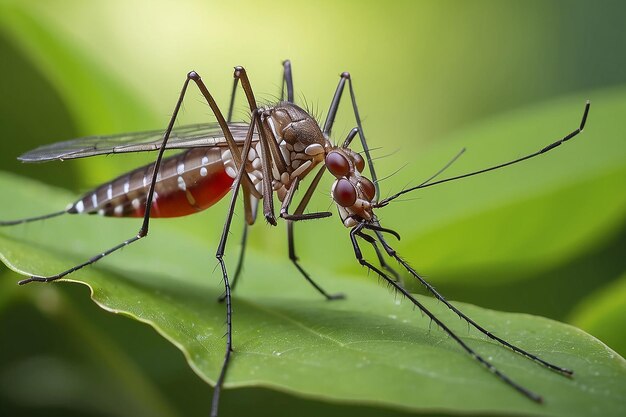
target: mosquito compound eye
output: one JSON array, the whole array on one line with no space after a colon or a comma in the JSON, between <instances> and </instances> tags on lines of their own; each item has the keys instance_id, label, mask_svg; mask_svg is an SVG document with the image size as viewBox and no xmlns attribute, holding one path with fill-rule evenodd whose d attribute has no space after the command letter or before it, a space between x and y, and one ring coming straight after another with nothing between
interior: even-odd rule
<instances>
[{"instance_id":1,"label":"mosquito compound eye","mask_svg":"<svg viewBox=\"0 0 626 417\"><path fill-rule=\"evenodd\" d=\"M336 203L343 207L348 207L352 206L356 202L357 194L355 189L353 185L347 180L342 178L338 180L334 188L333 193L333 197Z\"/></svg>"},{"instance_id":2,"label":"mosquito compound eye","mask_svg":"<svg viewBox=\"0 0 626 417\"><path fill-rule=\"evenodd\" d=\"M327 154L325 161L326 161L326 165L329 170L334 176L338 178L343 177L348 175L350 171L350 166L348 161L340 152L332 151Z\"/></svg>"},{"instance_id":3,"label":"mosquito compound eye","mask_svg":"<svg viewBox=\"0 0 626 417\"><path fill-rule=\"evenodd\" d=\"M364 177L360 177L360 186L367 199L371 202L374 199L375 195L375 187L373 183L368 179Z\"/></svg>"},{"instance_id":4,"label":"mosquito compound eye","mask_svg":"<svg viewBox=\"0 0 626 417\"><path fill-rule=\"evenodd\" d=\"M355 153L354 156L354 161L356 169L360 172L364 172L363 171L365 167L365 162L361 155L357 153Z\"/></svg>"}]
</instances>

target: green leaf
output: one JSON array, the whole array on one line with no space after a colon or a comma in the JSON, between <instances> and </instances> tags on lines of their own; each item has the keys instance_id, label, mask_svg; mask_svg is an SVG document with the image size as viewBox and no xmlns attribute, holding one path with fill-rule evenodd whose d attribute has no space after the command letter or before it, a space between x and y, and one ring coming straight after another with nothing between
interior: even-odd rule
<instances>
[{"instance_id":1,"label":"green leaf","mask_svg":"<svg viewBox=\"0 0 626 417\"><path fill-rule=\"evenodd\" d=\"M602 343L575 328L538 317L496 312L458 303L467 314L506 339L553 362L576 370L576 378L568 379L547 370L487 340L447 311L444 305L424 298L425 305L448 322L461 337L515 380L543 395L547 403L539 406L526 399L489 374L449 338L411 308L410 304L395 298L372 276L366 279L327 273L316 277L325 289L347 293L346 301L327 302L321 299L287 262L277 263L273 257L251 250L246 275L234 298L234 333L235 351L226 383L227 387L264 386L312 398L352 403L371 404L414 411L483 412L504 414L521 413L529 415L621 415L626 387L626 362ZM150 237L92 267L74 274L71 279L89 285L94 300L104 308L150 324L182 350L195 371L207 381L215 381L224 353L224 305L215 301L221 292L220 274L210 253L205 241L167 221L154 221ZM0 229L0 257L13 269L22 273L56 273L111 245L118 238L131 236L139 222L84 216L68 216L40 223ZM5 174L0 177L0 192L12 192L16 200L4 211L15 212L35 204L42 212L69 200L68 194ZM215 240L219 230L211 232Z\"/></svg>"},{"instance_id":2,"label":"green leaf","mask_svg":"<svg viewBox=\"0 0 626 417\"><path fill-rule=\"evenodd\" d=\"M570 322L602 339L609 346L622 354L626 351L626 341L623 336L623 331L626 327L626 317L624 314L626 307L626 273L617 280L604 287L592 294L581 302L574 310L571 315Z\"/></svg>"}]
</instances>

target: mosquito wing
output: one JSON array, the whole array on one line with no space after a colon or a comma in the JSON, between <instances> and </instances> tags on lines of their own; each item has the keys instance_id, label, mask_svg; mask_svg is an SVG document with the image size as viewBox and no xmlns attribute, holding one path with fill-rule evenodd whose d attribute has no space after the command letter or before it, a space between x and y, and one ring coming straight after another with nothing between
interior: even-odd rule
<instances>
[{"instance_id":1,"label":"mosquito wing","mask_svg":"<svg viewBox=\"0 0 626 417\"><path fill-rule=\"evenodd\" d=\"M164 130L156 130L152 131L136 132L105 136L92 136L74 139L67 141L59 142L37 148L22 155L18 159L24 162L44 162L54 160L61 160L87 157L106 154L153 151L160 149L163 140ZM184 149L198 147L228 146L221 129L218 124L197 124L177 127L173 129L165 149ZM230 123L229 127L236 142L242 146L248 131L249 125L245 123ZM255 143L258 139L256 132L252 141Z\"/></svg>"}]
</instances>

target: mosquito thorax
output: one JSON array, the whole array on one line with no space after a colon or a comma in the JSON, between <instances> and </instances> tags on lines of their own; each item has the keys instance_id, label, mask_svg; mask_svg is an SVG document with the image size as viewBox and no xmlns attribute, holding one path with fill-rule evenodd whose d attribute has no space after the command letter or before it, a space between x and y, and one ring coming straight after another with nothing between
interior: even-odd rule
<instances>
[{"instance_id":1,"label":"mosquito thorax","mask_svg":"<svg viewBox=\"0 0 626 417\"><path fill-rule=\"evenodd\" d=\"M333 147L327 150L325 157L325 163L327 168L336 178L331 189L331 197L336 204L342 221L346 227L354 227L360 220L369 221L373 219L372 205L375 197L375 188L373 183L367 178L361 174L365 166L363 158L357 153L347 148Z\"/></svg>"},{"instance_id":2,"label":"mosquito thorax","mask_svg":"<svg viewBox=\"0 0 626 417\"><path fill-rule=\"evenodd\" d=\"M277 136L281 138L288 144L302 148L301 151L310 145L317 144L324 146L325 142L325 138L317 122L307 111L292 103L282 102L270 109L269 117L273 123L273 127Z\"/></svg>"},{"instance_id":3,"label":"mosquito thorax","mask_svg":"<svg viewBox=\"0 0 626 417\"><path fill-rule=\"evenodd\" d=\"M273 177L272 186L280 201L283 201L292 182L297 178L302 179L321 162L324 160L325 151L329 145L327 140L315 119L306 111L293 103L283 102L276 105L264 108L260 115L262 123L268 127L277 144L286 166L287 172L279 173L276 169L272 170Z\"/></svg>"}]
</instances>

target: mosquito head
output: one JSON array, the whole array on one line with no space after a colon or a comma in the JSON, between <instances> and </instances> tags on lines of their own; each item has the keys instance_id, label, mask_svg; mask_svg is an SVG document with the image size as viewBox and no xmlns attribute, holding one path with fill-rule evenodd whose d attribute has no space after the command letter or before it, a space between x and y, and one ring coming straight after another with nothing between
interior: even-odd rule
<instances>
[{"instance_id":1,"label":"mosquito head","mask_svg":"<svg viewBox=\"0 0 626 417\"><path fill-rule=\"evenodd\" d=\"M336 179L331 190L331 196L338 208L341 219L346 227L352 227L361 221L369 221L373 219L372 205L375 197L375 186L369 179L361 175L366 163L359 154L347 148L337 147L331 147L326 153L325 160L325 164L327 168Z\"/></svg>"}]
</instances>

